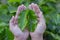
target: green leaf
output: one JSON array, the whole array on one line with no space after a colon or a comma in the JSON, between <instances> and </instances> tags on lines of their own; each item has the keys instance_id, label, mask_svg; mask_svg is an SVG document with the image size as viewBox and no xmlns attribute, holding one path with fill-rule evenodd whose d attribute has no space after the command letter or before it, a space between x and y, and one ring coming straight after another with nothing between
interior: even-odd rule
<instances>
[{"instance_id":1,"label":"green leaf","mask_svg":"<svg viewBox=\"0 0 60 40\"><path fill-rule=\"evenodd\" d=\"M9 25L8 24L3 22L1 22L0 25L0 27L4 27Z\"/></svg>"},{"instance_id":2,"label":"green leaf","mask_svg":"<svg viewBox=\"0 0 60 40\"><path fill-rule=\"evenodd\" d=\"M23 10L20 14L19 19L20 19L19 22L20 27L23 31L25 29L27 22L27 16L28 12L27 14L28 11L26 10L24 12Z\"/></svg>"},{"instance_id":3,"label":"green leaf","mask_svg":"<svg viewBox=\"0 0 60 40\"><path fill-rule=\"evenodd\" d=\"M37 18L35 12L31 10L29 10L28 15L28 25L27 23L29 31L33 32L35 29L37 25Z\"/></svg>"},{"instance_id":4,"label":"green leaf","mask_svg":"<svg viewBox=\"0 0 60 40\"><path fill-rule=\"evenodd\" d=\"M7 40L14 40L14 36L9 29L10 28L6 28L6 32Z\"/></svg>"},{"instance_id":5,"label":"green leaf","mask_svg":"<svg viewBox=\"0 0 60 40\"><path fill-rule=\"evenodd\" d=\"M3 14L7 14L8 13L7 6L8 5L2 5L4 4L0 5L0 15Z\"/></svg>"},{"instance_id":6,"label":"green leaf","mask_svg":"<svg viewBox=\"0 0 60 40\"><path fill-rule=\"evenodd\" d=\"M20 17L20 18L19 22L20 20L19 24L21 29L24 30L26 26L29 30L30 31L34 31L36 27L37 23L37 18L34 11L28 9L26 10L21 12Z\"/></svg>"},{"instance_id":7,"label":"green leaf","mask_svg":"<svg viewBox=\"0 0 60 40\"><path fill-rule=\"evenodd\" d=\"M16 2L20 2L22 0L8 0L8 2L12 3Z\"/></svg>"},{"instance_id":8,"label":"green leaf","mask_svg":"<svg viewBox=\"0 0 60 40\"><path fill-rule=\"evenodd\" d=\"M11 5L9 5L8 8L9 12L12 13L16 12L17 8Z\"/></svg>"},{"instance_id":9,"label":"green leaf","mask_svg":"<svg viewBox=\"0 0 60 40\"><path fill-rule=\"evenodd\" d=\"M7 22L5 23L9 22L10 18L10 15L5 14L1 14L0 17L0 21L3 22Z\"/></svg>"},{"instance_id":10,"label":"green leaf","mask_svg":"<svg viewBox=\"0 0 60 40\"><path fill-rule=\"evenodd\" d=\"M60 40L60 36L58 34L54 34L51 32L46 31L47 33L51 35L51 36L57 40Z\"/></svg>"}]
</instances>

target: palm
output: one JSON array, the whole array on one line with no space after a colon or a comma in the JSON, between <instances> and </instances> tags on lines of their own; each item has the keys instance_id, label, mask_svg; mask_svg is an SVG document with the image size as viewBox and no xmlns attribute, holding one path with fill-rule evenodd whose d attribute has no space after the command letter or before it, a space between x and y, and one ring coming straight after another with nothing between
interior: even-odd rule
<instances>
[{"instance_id":1,"label":"palm","mask_svg":"<svg viewBox=\"0 0 60 40\"><path fill-rule=\"evenodd\" d=\"M43 34L46 28L46 26L44 18L42 13L39 8L37 4L31 3L33 4L29 5L29 9L33 10L37 16L38 18L37 17L38 21L37 27L34 32L34 33L41 34Z\"/></svg>"}]
</instances>

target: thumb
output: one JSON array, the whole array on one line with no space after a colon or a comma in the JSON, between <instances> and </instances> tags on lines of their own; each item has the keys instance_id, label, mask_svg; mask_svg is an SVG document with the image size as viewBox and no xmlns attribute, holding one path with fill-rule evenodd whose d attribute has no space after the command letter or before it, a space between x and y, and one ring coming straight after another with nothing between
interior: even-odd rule
<instances>
[{"instance_id":1,"label":"thumb","mask_svg":"<svg viewBox=\"0 0 60 40\"><path fill-rule=\"evenodd\" d=\"M34 32L30 32L30 36L33 37L35 33Z\"/></svg>"}]
</instances>

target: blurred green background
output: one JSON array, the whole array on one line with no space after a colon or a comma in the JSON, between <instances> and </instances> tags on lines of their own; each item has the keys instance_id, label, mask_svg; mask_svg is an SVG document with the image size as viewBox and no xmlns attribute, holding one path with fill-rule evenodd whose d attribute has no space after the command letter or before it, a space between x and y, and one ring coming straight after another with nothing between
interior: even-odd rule
<instances>
[{"instance_id":1,"label":"blurred green background","mask_svg":"<svg viewBox=\"0 0 60 40\"><path fill-rule=\"evenodd\" d=\"M42 11L44 15L46 22L47 28L44 34L44 40L60 40L60 0L0 0L0 40L13 40L14 37L12 33L10 32L9 27L9 21L13 15L15 15L17 8L19 5L24 4L26 6L27 6L32 3L34 3L38 4L38 5Z\"/></svg>"}]
</instances>

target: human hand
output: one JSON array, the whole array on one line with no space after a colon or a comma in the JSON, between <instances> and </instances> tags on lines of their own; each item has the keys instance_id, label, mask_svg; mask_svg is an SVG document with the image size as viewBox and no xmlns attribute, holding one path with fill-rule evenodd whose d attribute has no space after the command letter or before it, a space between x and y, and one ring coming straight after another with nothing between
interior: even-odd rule
<instances>
[{"instance_id":1,"label":"human hand","mask_svg":"<svg viewBox=\"0 0 60 40\"><path fill-rule=\"evenodd\" d=\"M24 32L22 32L18 25L18 16L21 11L23 11L26 7L24 5L20 5L22 6L19 6L17 10L16 15L11 18L9 25L10 31L14 34L15 40L26 40L28 37L29 33L27 29L24 30Z\"/></svg>"},{"instance_id":2,"label":"human hand","mask_svg":"<svg viewBox=\"0 0 60 40\"><path fill-rule=\"evenodd\" d=\"M30 32L30 33L32 40L43 40L43 34L45 31L46 27L45 20L42 13L37 4L31 3L33 4L29 5L29 9L33 10L35 13L37 17L38 21L37 27L36 28L34 32Z\"/></svg>"}]
</instances>

